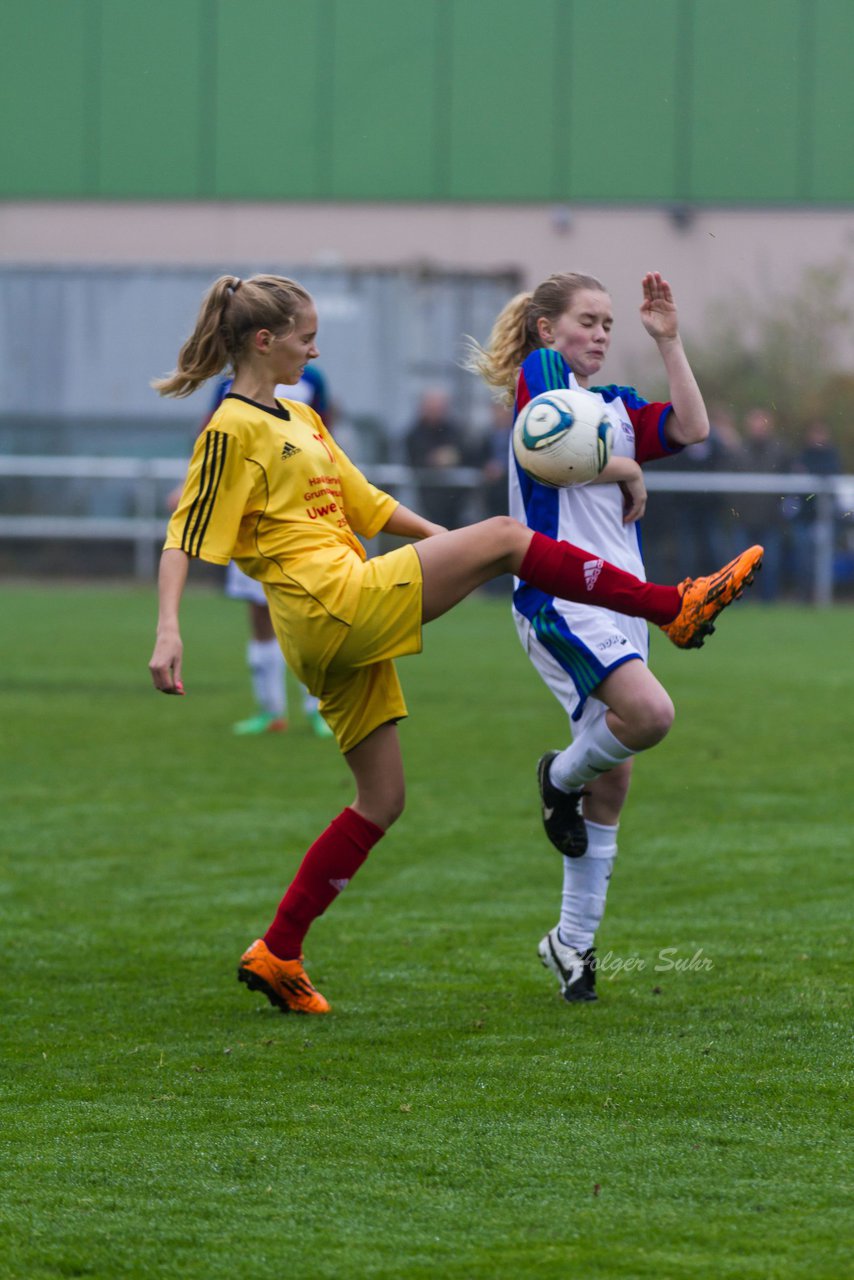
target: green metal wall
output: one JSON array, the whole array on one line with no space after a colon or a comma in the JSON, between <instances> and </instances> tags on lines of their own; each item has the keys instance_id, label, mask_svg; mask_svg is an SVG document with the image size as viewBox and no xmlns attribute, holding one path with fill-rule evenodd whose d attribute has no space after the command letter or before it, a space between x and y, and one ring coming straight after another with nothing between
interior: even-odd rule
<instances>
[{"instance_id":1,"label":"green metal wall","mask_svg":"<svg viewBox=\"0 0 854 1280\"><path fill-rule=\"evenodd\" d=\"M152 0L4 0L0 29L4 73L0 77L0 198L495 200L835 204L854 201L854 78L850 71L854 5L850 0Z\"/></svg>"}]
</instances>

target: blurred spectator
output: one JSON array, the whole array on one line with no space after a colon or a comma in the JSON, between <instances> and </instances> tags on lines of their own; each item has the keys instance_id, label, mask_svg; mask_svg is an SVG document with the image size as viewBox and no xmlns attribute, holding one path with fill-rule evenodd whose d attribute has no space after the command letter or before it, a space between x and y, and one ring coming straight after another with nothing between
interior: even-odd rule
<instances>
[{"instance_id":1,"label":"blurred spectator","mask_svg":"<svg viewBox=\"0 0 854 1280\"><path fill-rule=\"evenodd\" d=\"M804 474L825 476L841 474L842 470L841 456L833 440L829 426L823 420L817 419L809 423L804 432L802 447L794 458L793 471Z\"/></svg>"},{"instance_id":2,"label":"blurred spectator","mask_svg":"<svg viewBox=\"0 0 854 1280\"><path fill-rule=\"evenodd\" d=\"M465 465L465 448L462 428L451 415L449 395L441 389L430 389L421 396L416 417L405 436L406 459L413 468L433 474L417 477L418 513L431 521L451 529L461 527L467 494L463 488L448 484L447 470Z\"/></svg>"},{"instance_id":3,"label":"blurred spectator","mask_svg":"<svg viewBox=\"0 0 854 1280\"><path fill-rule=\"evenodd\" d=\"M492 426L484 441L481 466L482 472L482 518L508 514L508 470L510 462L510 439L513 422L512 410L507 406L496 401L492 403Z\"/></svg>"},{"instance_id":4,"label":"blurred spectator","mask_svg":"<svg viewBox=\"0 0 854 1280\"><path fill-rule=\"evenodd\" d=\"M757 590L760 598L767 602L777 599L780 589L784 531L784 513L781 496L773 491L733 494L733 507L737 520L736 532L739 550L758 542L765 548L762 572L759 576ZM736 469L746 473L765 474L783 474L790 472L790 455L775 433L775 417L769 409L755 406L745 414L742 446L736 459Z\"/></svg>"},{"instance_id":5,"label":"blurred spectator","mask_svg":"<svg viewBox=\"0 0 854 1280\"><path fill-rule=\"evenodd\" d=\"M510 439L513 422L512 409L494 400L492 404L492 426L484 440L481 455L481 518L508 514L508 471L510 464ZM512 592L512 576L507 574L497 577L485 585L484 590L487 594L506 595Z\"/></svg>"},{"instance_id":6,"label":"blurred spectator","mask_svg":"<svg viewBox=\"0 0 854 1280\"><path fill-rule=\"evenodd\" d=\"M676 516L676 575L679 579L705 570L710 566L727 561L742 548L733 548L732 501L728 494L711 491L690 491L680 496ZM732 471L738 469L741 444L732 414L724 407L716 407L710 412L711 432L705 441L688 446L675 456L672 469L691 473Z\"/></svg>"},{"instance_id":7,"label":"blurred spectator","mask_svg":"<svg viewBox=\"0 0 854 1280\"><path fill-rule=\"evenodd\" d=\"M796 498L791 529L793 537L793 563L798 595L802 600L811 600L814 591L817 526L819 503L813 495L805 494ZM802 446L793 461L792 471L805 475L828 476L842 474L842 462L828 426L823 420L812 420L805 429ZM829 517L835 527L835 504L828 505ZM835 544L835 528L831 529L830 547Z\"/></svg>"}]
</instances>

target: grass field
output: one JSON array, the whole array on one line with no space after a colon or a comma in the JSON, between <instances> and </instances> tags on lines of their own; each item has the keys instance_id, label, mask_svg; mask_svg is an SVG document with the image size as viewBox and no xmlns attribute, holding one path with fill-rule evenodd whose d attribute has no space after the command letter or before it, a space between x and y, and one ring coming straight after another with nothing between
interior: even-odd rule
<instances>
[{"instance_id":1,"label":"grass field","mask_svg":"<svg viewBox=\"0 0 854 1280\"><path fill-rule=\"evenodd\" d=\"M146 677L155 609L151 590L8 586L0 590L3 752L3 1157L0 1163L0 1276L34 1280L68 1276L224 1280L445 1280L740 1280L851 1275L847 1241L845 1060L850 1026L848 865L851 839L852 610L817 612L737 606L702 653L680 654L655 637L653 665L675 698L678 720L667 742L639 761L598 952L612 956L596 1006L566 1006L535 956L538 939L557 919L561 867L538 827L534 766L539 753L566 737L560 712L520 654L504 600L476 599L428 629L425 656L400 663L412 718L400 728L410 777L408 811L308 940L309 970L336 1010L328 1019L284 1018L234 980L239 953L266 925L308 842L350 798L348 775L333 746L310 737L295 702L292 731L284 738L234 740L228 725L249 711L243 611L209 590L190 590L185 605L186 699L155 696Z\"/></svg>"}]
</instances>

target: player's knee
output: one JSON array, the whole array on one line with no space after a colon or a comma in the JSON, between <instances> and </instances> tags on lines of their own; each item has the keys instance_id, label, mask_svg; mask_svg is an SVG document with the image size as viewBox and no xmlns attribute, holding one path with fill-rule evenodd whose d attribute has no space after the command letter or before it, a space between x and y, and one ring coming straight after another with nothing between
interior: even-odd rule
<instances>
[{"instance_id":1,"label":"player's knee","mask_svg":"<svg viewBox=\"0 0 854 1280\"><path fill-rule=\"evenodd\" d=\"M510 548L525 532L525 526L509 515L499 515L486 518L482 523L482 527L490 536L496 547L505 547Z\"/></svg>"},{"instance_id":2,"label":"player's knee","mask_svg":"<svg viewBox=\"0 0 854 1280\"><path fill-rule=\"evenodd\" d=\"M664 690L659 690L656 695L650 699L645 711L645 726L651 745L661 741L671 729L675 716L675 710L673 702Z\"/></svg>"},{"instance_id":3,"label":"player's knee","mask_svg":"<svg viewBox=\"0 0 854 1280\"><path fill-rule=\"evenodd\" d=\"M390 797L387 812L387 821L384 829L386 830L398 820L404 812L405 804L405 792L402 788L400 793Z\"/></svg>"},{"instance_id":4,"label":"player's knee","mask_svg":"<svg viewBox=\"0 0 854 1280\"><path fill-rule=\"evenodd\" d=\"M492 516L483 522L483 528L487 536L487 544L494 552L497 560L506 560L510 568L517 556L521 554L530 539L530 530L514 518L508 515Z\"/></svg>"},{"instance_id":5,"label":"player's knee","mask_svg":"<svg viewBox=\"0 0 854 1280\"><path fill-rule=\"evenodd\" d=\"M630 719L633 734L642 741L644 749L655 745L665 737L671 728L675 717L674 704L664 689L657 689L636 700L632 707Z\"/></svg>"},{"instance_id":6,"label":"player's knee","mask_svg":"<svg viewBox=\"0 0 854 1280\"><path fill-rule=\"evenodd\" d=\"M383 831L387 831L401 816L405 807L405 787L401 786L388 789L381 794L359 799L358 803L359 811Z\"/></svg>"}]
</instances>

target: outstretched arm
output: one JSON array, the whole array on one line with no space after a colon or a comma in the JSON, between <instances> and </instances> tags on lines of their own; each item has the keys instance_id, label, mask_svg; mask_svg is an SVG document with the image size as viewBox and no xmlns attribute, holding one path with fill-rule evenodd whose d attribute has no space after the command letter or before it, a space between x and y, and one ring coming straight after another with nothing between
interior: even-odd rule
<instances>
[{"instance_id":1,"label":"outstretched arm","mask_svg":"<svg viewBox=\"0 0 854 1280\"><path fill-rule=\"evenodd\" d=\"M670 284L657 272L650 272L642 280L643 300L640 310L642 324L658 346L668 379L673 412L667 419L665 430L669 443L676 445L687 445L705 440L709 433L709 421L703 398L687 358L678 330L678 315Z\"/></svg>"},{"instance_id":2,"label":"outstretched arm","mask_svg":"<svg viewBox=\"0 0 854 1280\"><path fill-rule=\"evenodd\" d=\"M181 678L182 656L182 643L179 626L179 611L182 594L187 579L189 556L178 548L169 548L162 552L158 577L159 611L155 647L149 664L149 668L155 688L165 693L182 695L184 690Z\"/></svg>"},{"instance_id":3,"label":"outstretched arm","mask_svg":"<svg viewBox=\"0 0 854 1280\"><path fill-rule=\"evenodd\" d=\"M446 528L429 521L400 503L394 510L383 528L383 532L402 537L407 537L421 540L434 535L447 532Z\"/></svg>"}]
</instances>

